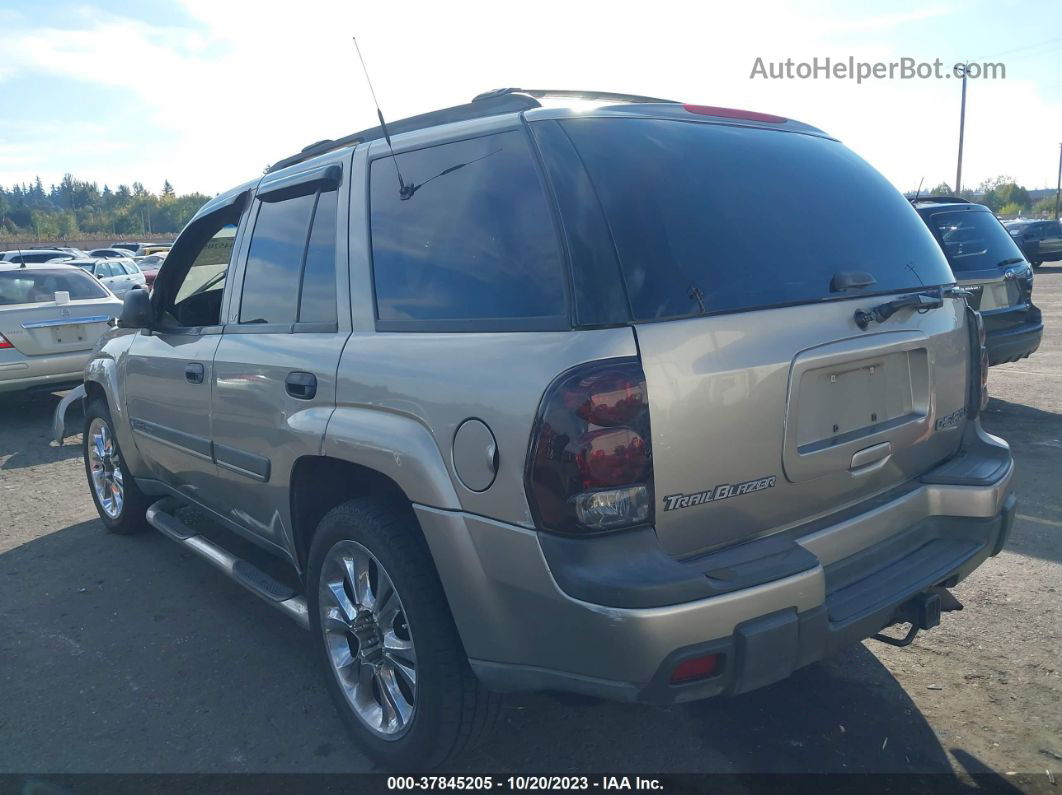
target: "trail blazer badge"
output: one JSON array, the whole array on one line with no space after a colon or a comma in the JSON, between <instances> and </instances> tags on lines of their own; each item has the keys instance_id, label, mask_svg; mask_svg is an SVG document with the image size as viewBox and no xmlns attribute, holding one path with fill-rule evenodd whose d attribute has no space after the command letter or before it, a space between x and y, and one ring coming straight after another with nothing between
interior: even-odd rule
<instances>
[{"instance_id":1,"label":"trail blazer badge","mask_svg":"<svg viewBox=\"0 0 1062 795\"><path fill-rule=\"evenodd\" d=\"M707 490L690 494L675 494L664 497L664 510L669 511L721 500L770 488L776 485L777 476L769 476L735 484L721 484Z\"/></svg>"}]
</instances>

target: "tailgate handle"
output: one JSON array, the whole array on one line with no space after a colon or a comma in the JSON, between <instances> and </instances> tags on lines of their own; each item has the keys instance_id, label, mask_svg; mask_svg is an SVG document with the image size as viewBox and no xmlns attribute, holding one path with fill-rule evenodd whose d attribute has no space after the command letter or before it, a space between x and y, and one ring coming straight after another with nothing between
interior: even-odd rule
<instances>
[{"instance_id":1,"label":"tailgate handle","mask_svg":"<svg viewBox=\"0 0 1062 795\"><path fill-rule=\"evenodd\" d=\"M891 442L884 442L858 451L853 455L850 466L850 471L853 475L860 476L876 471L882 467L891 456Z\"/></svg>"}]
</instances>

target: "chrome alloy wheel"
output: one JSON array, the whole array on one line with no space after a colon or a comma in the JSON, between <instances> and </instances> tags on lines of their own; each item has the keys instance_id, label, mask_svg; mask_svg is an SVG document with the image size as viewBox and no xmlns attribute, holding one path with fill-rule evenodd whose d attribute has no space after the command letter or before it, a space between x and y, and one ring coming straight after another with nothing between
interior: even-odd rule
<instances>
[{"instance_id":1,"label":"chrome alloy wheel","mask_svg":"<svg viewBox=\"0 0 1062 795\"><path fill-rule=\"evenodd\" d=\"M347 540L338 543L326 554L320 573L319 609L326 650L332 671L354 713L367 728L385 739L398 739L410 726L416 706L417 674L415 649L402 602L387 572L374 555L359 543Z\"/></svg>"},{"instance_id":2,"label":"chrome alloy wheel","mask_svg":"<svg viewBox=\"0 0 1062 795\"><path fill-rule=\"evenodd\" d=\"M124 504L124 481L117 447L113 439L111 430L104 419L96 416L89 427L88 454L92 483L97 500L102 509L109 518L116 519L120 517Z\"/></svg>"}]
</instances>

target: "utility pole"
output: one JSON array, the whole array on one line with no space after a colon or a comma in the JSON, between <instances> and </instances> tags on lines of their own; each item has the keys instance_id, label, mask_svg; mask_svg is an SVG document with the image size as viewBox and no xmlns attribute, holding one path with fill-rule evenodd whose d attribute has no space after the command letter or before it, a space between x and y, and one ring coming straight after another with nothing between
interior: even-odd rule
<instances>
[{"instance_id":1,"label":"utility pole","mask_svg":"<svg viewBox=\"0 0 1062 795\"><path fill-rule=\"evenodd\" d=\"M961 190L962 168L965 116L967 85L967 64L964 64L962 74L961 104L957 167L955 186L955 196L960 195Z\"/></svg>"},{"instance_id":2,"label":"utility pole","mask_svg":"<svg viewBox=\"0 0 1062 795\"><path fill-rule=\"evenodd\" d=\"M1062 194L1062 143L1060 143L1060 151L1059 164L1058 181L1056 189L1055 216L1055 220L1058 221L1060 214L1060 194Z\"/></svg>"}]
</instances>

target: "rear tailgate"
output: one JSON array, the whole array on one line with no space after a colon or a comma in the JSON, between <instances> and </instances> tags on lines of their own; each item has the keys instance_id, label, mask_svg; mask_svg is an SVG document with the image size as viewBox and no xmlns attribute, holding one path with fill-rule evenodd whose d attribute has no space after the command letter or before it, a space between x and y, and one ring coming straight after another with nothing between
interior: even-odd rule
<instances>
[{"instance_id":1,"label":"rear tailgate","mask_svg":"<svg viewBox=\"0 0 1062 795\"><path fill-rule=\"evenodd\" d=\"M966 392L967 344L960 300L947 299L943 308L920 315L908 310L886 329L860 333L851 318L856 307L868 308L867 302L849 301L639 326L637 332L651 405L657 532L663 547L672 554L684 555L772 532L834 511L916 477L958 450Z\"/></svg>"},{"instance_id":2,"label":"rear tailgate","mask_svg":"<svg viewBox=\"0 0 1062 795\"><path fill-rule=\"evenodd\" d=\"M957 451L965 422L968 349L963 300L944 296L940 288L955 281L940 246L906 199L873 169L838 142L802 128L789 132L785 120L760 124L707 123L667 108L659 118L580 118L560 122L582 158L611 231L634 322L650 405L656 534L668 553L683 556L772 533L814 519L916 478ZM916 312L908 307L861 329L854 314L916 292L940 297L941 306Z\"/></svg>"}]
</instances>

